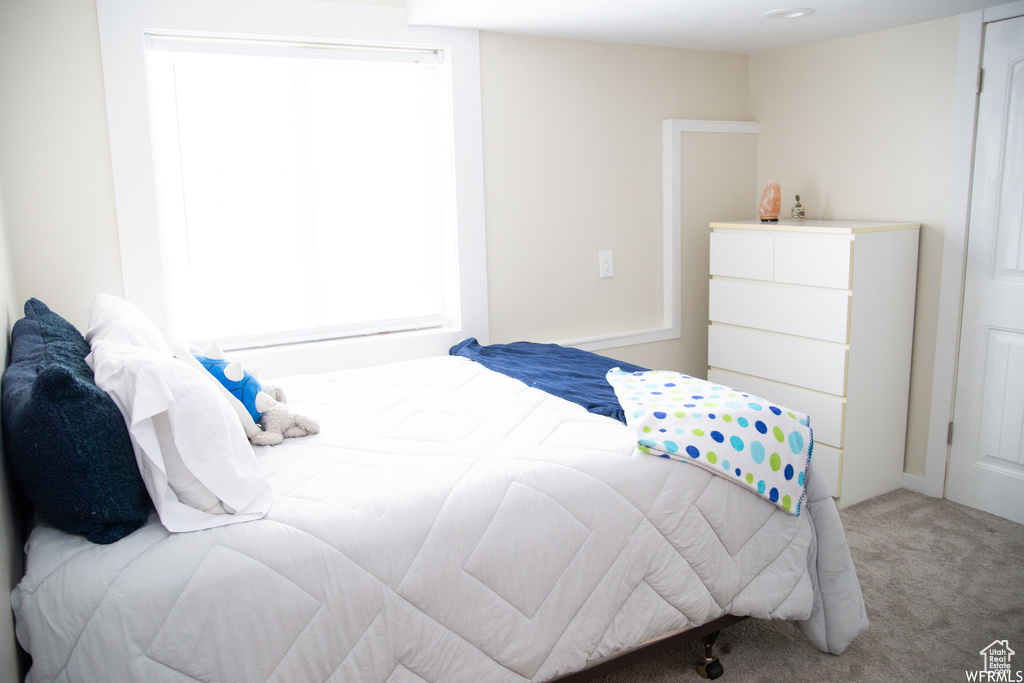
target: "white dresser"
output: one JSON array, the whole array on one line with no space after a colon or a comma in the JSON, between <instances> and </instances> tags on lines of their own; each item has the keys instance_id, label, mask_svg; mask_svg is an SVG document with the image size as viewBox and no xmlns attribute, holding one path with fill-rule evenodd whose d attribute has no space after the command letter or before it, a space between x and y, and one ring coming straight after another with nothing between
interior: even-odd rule
<instances>
[{"instance_id":1,"label":"white dresser","mask_svg":"<svg viewBox=\"0 0 1024 683\"><path fill-rule=\"evenodd\" d=\"M810 415L814 438L813 462L824 472L838 504L851 505L902 486L920 225L810 220L804 223L727 222L711 224L708 379Z\"/></svg>"}]
</instances>

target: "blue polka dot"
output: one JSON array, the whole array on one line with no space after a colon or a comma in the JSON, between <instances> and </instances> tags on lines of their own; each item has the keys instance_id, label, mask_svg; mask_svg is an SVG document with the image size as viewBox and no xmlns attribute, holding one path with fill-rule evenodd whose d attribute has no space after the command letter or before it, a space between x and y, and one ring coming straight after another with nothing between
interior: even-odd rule
<instances>
[{"instance_id":1,"label":"blue polka dot","mask_svg":"<svg viewBox=\"0 0 1024 683\"><path fill-rule=\"evenodd\" d=\"M639 445L649 448L656 448L656 442L651 440L645 439L639 439L638 442Z\"/></svg>"},{"instance_id":2,"label":"blue polka dot","mask_svg":"<svg viewBox=\"0 0 1024 683\"><path fill-rule=\"evenodd\" d=\"M659 457L665 458L667 459L671 457L667 454L659 454Z\"/></svg>"},{"instance_id":3,"label":"blue polka dot","mask_svg":"<svg viewBox=\"0 0 1024 683\"><path fill-rule=\"evenodd\" d=\"M789 436L789 444L793 453L798 454L802 451L804 444L803 435L796 431L792 431Z\"/></svg>"},{"instance_id":4,"label":"blue polka dot","mask_svg":"<svg viewBox=\"0 0 1024 683\"><path fill-rule=\"evenodd\" d=\"M773 487L769 492L769 499L774 503L778 502L779 498L779 493L777 489Z\"/></svg>"},{"instance_id":5,"label":"blue polka dot","mask_svg":"<svg viewBox=\"0 0 1024 683\"><path fill-rule=\"evenodd\" d=\"M735 401L730 401L725 404L725 406L734 409L741 409L743 406L739 403Z\"/></svg>"},{"instance_id":6,"label":"blue polka dot","mask_svg":"<svg viewBox=\"0 0 1024 683\"><path fill-rule=\"evenodd\" d=\"M687 446L686 451L692 458L698 458L700 454L699 450L692 445Z\"/></svg>"},{"instance_id":7,"label":"blue polka dot","mask_svg":"<svg viewBox=\"0 0 1024 683\"><path fill-rule=\"evenodd\" d=\"M766 485L764 481L763 480L759 480L757 486L757 490L759 494L764 494L764 493L766 489Z\"/></svg>"},{"instance_id":8,"label":"blue polka dot","mask_svg":"<svg viewBox=\"0 0 1024 683\"><path fill-rule=\"evenodd\" d=\"M674 383L665 383L664 387L674 387L677 385Z\"/></svg>"},{"instance_id":9,"label":"blue polka dot","mask_svg":"<svg viewBox=\"0 0 1024 683\"><path fill-rule=\"evenodd\" d=\"M658 419L664 419L668 416L665 412L657 411L653 413L654 417Z\"/></svg>"},{"instance_id":10,"label":"blue polka dot","mask_svg":"<svg viewBox=\"0 0 1024 683\"><path fill-rule=\"evenodd\" d=\"M715 419L715 414L711 413L708 414L709 419Z\"/></svg>"},{"instance_id":11,"label":"blue polka dot","mask_svg":"<svg viewBox=\"0 0 1024 683\"><path fill-rule=\"evenodd\" d=\"M724 460L722 463L723 469L727 471L730 469L730 464L728 460Z\"/></svg>"},{"instance_id":12,"label":"blue polka dot","mask_svg":"<svg viewBox=\"0 0 1024 683\"><path fill-rule=\"evenodd\" d=\"M702 395L693 395L691 398L695 400L700 400L704 398Z\"/></svg>"},{"instance_id":13,"label":"blue polka dot","mask_svg":"<svg viewBox=\"0 0 1024 683\"><path fill-rule=\"evenodd\" d=\"M667 433L667 430L663 428L658 429L659 433Z\"/></svg>"},{"instance_id":14,"label":"blue polka dot","mask_svg":"<svg viewBox=\"0 0 1024 683\"><path fill-rule=\"evenodd\" d=\"M653 392L649 392L653 395L662 395L662 392L658 391L651 391Z\"/></svg>"},{"instance_id":15,"label":"blue polka dot","mask_svg":"<svg viewBox=\"0 0 1024 683\"><path fill-rule=\"evenodd\" d=\"M756 441L752 441L750 444L750 450L751 456L756 463L759 464L763 463L765 456L765 450L762 444Z\"/></svg>"},{"instance_id":16,"label":"blue polka dot","mask_svg":"<svg viewBox=\"0 0 1024 683\"><path fill-rule=\"evenodd\" d=\"M647 412L640 410L636 410L631 415L635 418L639 418L647 414L645 413Z\"/></svg>"},{"instance_id":17,"label":"blue polka dot","mask_svg":"<svg viewBox=\"0 0 1024 683\"><path fill-rule=\"evenodd\" d=\"M718 443L722 443L724 440L724 435L717 431L713 431L709 433L713 440Z\"/></svg>"},{"instance_id":18,"label":"blue polka dot","mask_svg":"<svg viewBox=\"0 0 1024 683\"><path fill-rule=\"evenodd\" d=\"M794 475L794 469L791 464L787 464L784 470L784 476L787 481L792 479Z\"/></svg>"},{"instance_id":19,"label":"blue polka dot","mask_svg":"<svg viewBox=\"0 0 1024 683\"><path fill-rule=\"evenodd\" d=\"M692 408L696 407L696 404L690 403L689 404L685 404L682 406L688 408Z\"/></svg>"},{"instance_id":20,"label":"blue polka dot","mask_svg":"<svg viewBox=\"0 0 1024 683\"><path fill-rule=\"evenodd\" d=\"M771 406L770 405L769 410L777 416L781 415L782 410L775 406Z\"/></svg>"},{"instance_id":21,"label":"blue polka dot","mask_svg":"<svg viewBox=\"0 0 1024 683\"><path fill-rule=\"evenodd\" d=\"M744 443L742 439L737 436L733 436L730 438L730 442L735 451L742 451L744 447Z\"/></svg>"},{"instance_id":22,"label":"blue polka dot","mask_svg":"<svg viewBox=\"0 0 1024 683\"><path fill-rule=\"evenodd\" d=\"M759 420L755 422L755 427L758 432L762 434L767 434L767 427L765 423ZM657 413L654 414L657 415Z\"/></svg>"},{"instance_id":23,"label":"blue polka dot","mask_svg":"<svg viewBox=\"0 0 1024 683\"><path fill-rule=\"evenodd\" d=\"M756 411L760 411L764 408L759 404L751 402L752 403L748 403L748 406L752 409Z\"/></svg>"},{"instance_id":24,"label":"blue polka dot","mask_svg":"<svg viewBox=\"0 0 1024 683\"><path fill-rule=\"evenodd\" d=\"M746 428L749 424L748 420L744 417L740 417L737 419L737 423L742 427Z\"/></svg>"},{"instance_id":25,"label":"blue polka dot","mask_svg":"<svg viewBox=\"0 0 1024 683\"><path fill-rule=\"evenodd\" d=\"M670 441L664 441L664 448L667 452L671 453L675 453L678 449L678 445L674 442Z\"/></svg>"},{"instance_id":26,"label":"blue polka dot","mask_svg":"<svg viewBox=\"0 0 1024 683\"><path fill-rule=\"evenodd\" d=\"M742 473L740 468L736 468L735 470L735 474L737 477L741 476Z\"/></svg>"}]
</instances>

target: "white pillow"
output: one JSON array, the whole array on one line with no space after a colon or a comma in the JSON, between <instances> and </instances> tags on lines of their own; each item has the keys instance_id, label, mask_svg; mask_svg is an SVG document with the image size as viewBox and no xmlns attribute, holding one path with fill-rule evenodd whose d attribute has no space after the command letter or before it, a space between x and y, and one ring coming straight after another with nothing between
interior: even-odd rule
<instances>
[{"instance_id":1,"label":"white pillow","mask_svg":"<svg viewBox=\"0 0 1024 683\"><path fill-rule=\"evenodd\" d=\"M95 339L120 342L143 348L150 349L169 355L171 350L165 338L150 318L134 305L121 298L107 294L99 294L94 299L88 310L88 330L85 338L91 345Z\"/></svg>"},{"instance_id":2,"label":"white pillow","mask_svg":"<svg viewBox=\"0 0 1024 683\"><path fill-rule=\"evenodd\" d=\"M96 384L110 395L124 416L142 476L163 525L172 532L197 530L261 518L269 511L273 496L270 484L262 475L253 450L234 412L209 381L193 368L169 355L123 343L97 339L87 360L94 371Z\"/></svg>"}]
</instances>

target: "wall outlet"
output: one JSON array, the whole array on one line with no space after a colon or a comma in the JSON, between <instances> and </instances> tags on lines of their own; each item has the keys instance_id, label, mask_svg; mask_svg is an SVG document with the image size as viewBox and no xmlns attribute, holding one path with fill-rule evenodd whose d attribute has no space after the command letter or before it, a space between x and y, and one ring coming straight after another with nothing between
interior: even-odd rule
<instances>
[{"instance_id":1,"label":"wall outlet","mask_svg":"<svg viewBox=\"0 0 1024 683\"><path fill-rule=\"evenodd\" d=\"M608 278L614 276L614 271L613 252L609 251L599 252L599 278Z\"/></svg>"}]
</instances>

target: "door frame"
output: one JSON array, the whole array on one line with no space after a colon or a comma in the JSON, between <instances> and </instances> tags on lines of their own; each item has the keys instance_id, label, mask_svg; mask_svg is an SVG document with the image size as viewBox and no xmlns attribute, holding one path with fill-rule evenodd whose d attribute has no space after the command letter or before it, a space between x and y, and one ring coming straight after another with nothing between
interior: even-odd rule
<instances>
[{"instance_id":1,"label":"door frame","mask_svg":"<svg viewBox=\"0 0 1024 683\"><path fill-rule=\"evenodd\" d=\"M950 168L933 376L925 475L923 479L905 474L904 487L935 497L944 497L949 452L948 425L953 419L963 300L971 205L971 190L974 166L974 147L978 105L977 78L982 59L984 24L1024 15L1024 0L959 15L959 37L954 98Z\"/></svg>"}]
</instances>

